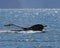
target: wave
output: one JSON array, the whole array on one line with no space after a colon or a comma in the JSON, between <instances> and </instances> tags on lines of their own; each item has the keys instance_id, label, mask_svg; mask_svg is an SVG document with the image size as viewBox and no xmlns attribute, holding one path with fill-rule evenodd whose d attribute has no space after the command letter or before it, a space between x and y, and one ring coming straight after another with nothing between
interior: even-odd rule
<instances>
[{"instance_id":1,"label":"wave","mask_svg":"<svg viewBox=\"0 0 60 48\"><path fill-rule=\"evenodd\" d=\"M33 30L25 31L17 31L5 30L0 30L0 33L19 33L28 34L35 33L39 33L43 31L31 31Z\"/></svg>"}]
</instances>

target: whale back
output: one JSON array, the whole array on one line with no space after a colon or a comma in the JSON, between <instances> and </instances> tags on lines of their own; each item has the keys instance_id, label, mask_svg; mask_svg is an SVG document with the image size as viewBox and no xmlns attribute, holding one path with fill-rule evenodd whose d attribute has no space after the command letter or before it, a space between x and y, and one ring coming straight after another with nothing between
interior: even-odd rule
<instances>
[{"instance_id":1,"label":"whale back","mask_svg":"<svg viewBox=\"0 0 60 48\"><path fill-rule=\"evenodd\" d=\"M42 31L44 28L44 26L40 24L36 24L38 25L34 25L28 28L28 30L40 31Z\"/></svg>"}]
</instances>

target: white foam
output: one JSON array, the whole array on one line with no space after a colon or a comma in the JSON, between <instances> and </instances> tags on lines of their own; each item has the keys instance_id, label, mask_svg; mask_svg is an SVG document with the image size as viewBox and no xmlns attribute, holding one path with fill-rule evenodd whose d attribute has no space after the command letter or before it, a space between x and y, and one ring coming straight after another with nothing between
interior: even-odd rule
<instances>
[{"instance_id":1,"label":"white foam","mask_svg":"<svg viewBox=\"0 0 60 48\"><path fill-rule=\"evenodd\" d=\"M22 31L17 33L22 33L26 34L29 33L27 34L33 33L42 32L40 31L34 31L31 30L27 31Z\"/></svg>"},{"instance_id":2,"label":"white foam","mask_svg":"<svg viewBox=\"0 0 60 48\"><path fill-rule=\"evenodd\" d=\"M33 30L25 31L17 31L5 30L0 30L0 33L6 33L4 32L10 33L8 32L13 33L19 33L28 34L33 33L42 32L40 31L31 31Z\"/></svg>"},{"instance_id":3,"label":"white foam","mask_svg":"<svg viewBox=\"0 0 60 48\"><path fill-rule=\"evenodd\" d=\"M6 30L0 30L0 33L7 32L14 32L16 31Z\"/></svg>"}]
</instances>

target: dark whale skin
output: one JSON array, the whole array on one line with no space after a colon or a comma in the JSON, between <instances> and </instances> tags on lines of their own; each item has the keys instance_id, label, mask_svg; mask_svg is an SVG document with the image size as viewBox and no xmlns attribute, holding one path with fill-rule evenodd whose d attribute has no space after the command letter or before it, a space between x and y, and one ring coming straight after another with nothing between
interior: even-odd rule
<instances>
[{"instance_id":1,"label":"dark whale skin","mask_svg":"<svg viewBox=\"0 0 60 48\"><path fill-rule=\"evenodd\" d=\"M23 29L25 30L29 30L38 31L42 31L44 28L45 27L41 24L37 24L30 27L26 28Z\"/></svg>"},{"instance_id":2,"label":"dark whale skin","mask_svg":"<svg viewBox=\"0 0 60 48\"><path fill-rule=\"evenodd\" d=\"M44 27L47 27L41 24L37 24L33 25L30 27L26 28L18 26L14 24L8 24L3 26L9 27L7 26L11 27L9 26L14 26L24 29L22 30L18 30L19 31L23 31L23 30L25 31L29 30L38 31L43 31Z\"/></svg>"}]
</instances>

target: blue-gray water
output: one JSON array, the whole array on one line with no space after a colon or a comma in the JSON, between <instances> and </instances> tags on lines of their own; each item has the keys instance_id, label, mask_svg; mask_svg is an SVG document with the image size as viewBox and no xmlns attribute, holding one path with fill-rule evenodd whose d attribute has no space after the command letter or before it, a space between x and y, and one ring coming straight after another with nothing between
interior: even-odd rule
<instances>
[{"instance_id":1,"label":"blue-gray water","mask_svg":"<svg viewBox=\"0 0 60 48\"><path fill-rule=\"evenodd\" d=\"M60 8L59 10L57 9L49 9L51 10L47 9L46 11L46 9L32 10L28 10L14 9L9 9L11 10L5 9L0 9L0 30L7 30L16 29L20 29L16 27L8 27L8 28L3 26L6 24L12 23L23 27L28 27L35 24L40 24L47 25L47 27L45 29L45 33L39 33L29 34L25 34L11 33L0 33L0 48L60 48Z\"/></svg>"}]
</instances>

